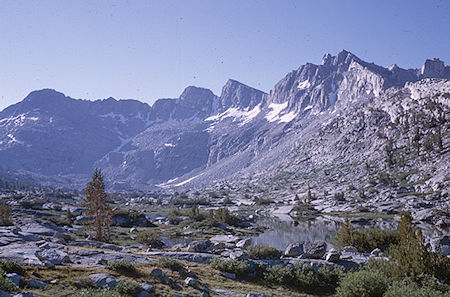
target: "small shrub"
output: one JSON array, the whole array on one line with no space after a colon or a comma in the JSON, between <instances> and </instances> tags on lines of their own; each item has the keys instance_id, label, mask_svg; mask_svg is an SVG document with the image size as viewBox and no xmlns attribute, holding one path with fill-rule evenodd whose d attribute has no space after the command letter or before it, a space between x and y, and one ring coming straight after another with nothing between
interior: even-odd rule
<instances>
[{"instance_id":1,"label":"small shrub","mask_svg":"<svg viewBox=\"0 0 450 297\"><path fill-rule=\"evenodd\" d=\"M314 272L312 268L308 266L296 265L294 269L295 273L295 278L296 286L306 291L310 291L310 290L319 286L320 285L320 281L317 273Z\"/></svg>"},{"instance_id":2,"label":"small shrub","mask_svg":"<svg viewBox=\"0 0 450 297\"><path fill-rule=\"evenodd\" d=\"M213 268L222 272L234 273L235 274L240 277L244 276L248 273L249 269L249 265L248 263L244 261L230 260L225 260L217 258L213 258L215 259L212 259L210 264L212 268Z\"/></svg>"},{"instance_id":3,"label":"small shrub","mask_svg":"<svg viewBox=\"0 0 450 297\"><path fill-rule=\"evenodd\" d=\"M159 264L161 267L170 269L174 271L182 271L184 270L184 266L181 262L169 257L162 257L160 258L159 259Z\"/></svg>"},{"instance_id":4,"label":"small shrub","mask_svg":"<svg viewBox=\"0 0 450 297\"><path fill-rule=\"evenodd\" d=\"M259 245L255 245L247 248L247 253L250 259L273 259L278 258L281 256L281 252L275 248Z\"/></svg>"},{"instance_id":5,"label":"small shrub","mask_svg":"<svg viewBox=\"0 0 450 297\"><path fill-rule=\"evenodd\" d=\"M338 192L334 194L334 199L337 201L345 201L344 194L343 192Z\"/></svg>"},{"instance_id":6,"label":"small shrub","mask_svg":"<svg viewBox=\"0 0 450 297\"><path fill-rule=\"evenodd\" d=\"M107 269L112 270L125 275L133 275L137 274L137 270L135 266L131 263L127 261L123 260L119 260L108 264L107 267Z\"/></svg>"},{"instance_id":7,"label":"small shrub","mask_svg":"<svg viewBox=\"0 0 450 297\"><path fill-rule=\"evenodd\" d=\"M189 214L189 218L194 221L201 221L205 218L204 217L200 212L199 208L194 204L191 209L190 213Z\"/></svg>"},{"instance_id":8,"label":"small shrub","mask_svg":"<svg viewBox=\"0 0 450 297\"><path fill-rule=\"evenodd\" d=\"M273 265L275 266L271 266L267 267L266 271L263 273L264 279L269 285L281 285L292 286L294 280L294 276L293 269L290 267L284 267L281 265Z\"/></svg>"},{"instance_id":9,"label":"small shrub","mask_svg":"<svg viewBox=\"0 0 450 297\"><path fill-rule=\"evenodd\" d=\"M438 297L445 296L445 294L450 292L443 292L434 288L430 286L424 286L420 287L417 283L406 279L399 282L394 282L388 289L384 294L383 297L397 297L402 296L415 297Z\"/></svg>"},{"instance_id":10,"label":"small shrub","mask_svg":"<svg viewBox=\"0 0 450 297\"><path fill-rule=\"evenodd\" d=\"M180 216L182 215L180 211L177 209L173 209L168 213L167 218L170 224L177 225L181 222Z\"/></svg>"},{"instance_id":11,"label":"small shrub","mask_svg":"<svg viewBox=\"0 0 450 297\"><path fill-rule=\"evenodd\" d=\"M302 291L315 294L322 295L322 293L332 293L336 288L340 278L343 274L343 270L336 268L332 268L328 266L324 265L319 267L318 271L315 271L311 266L298 264L294 266L294 271L295 279L293 283L294 286Z\"/></svg>"},{"instance_id":12,"label":"small shrub","mask_svg":"<svg viewBox=\"0 0 450 297\"><path fill-rule=\"evenodd\" d=\"M228 208L224 207L225 208L220 208L216 210L211 209L208 214L207 219L210 223L211 225L216 226L220 224L234 225L240 222L240 219L236 216L232 215L229 211Z\"/></svg>"},{"instance_id":13,"label":"small shrub","mask_svg":"<svg viewBox=\"0 0 450 297\"><path fill-rule=\"evenodd\" d=\"M386 291L388 287L388 281L385 275L379 271L373 270L363 269L352 273L348 273L347 275L343 277L336 291L336 297L382 297Z\"/></svg>"},{"instance_id":14,"label":"small shrub","mask_svg":"<svg viewBox=\"0 0 450 297\"><path fill-rule=\"evenodd\" d=\"M147 230L142 232L138 233L136 240L140 243L148 246L154 248L160 248L164 246L164 244L156 233L151 230Z\"/></svg>"},{"instance_id":15,"label":"small shrub","mask_svg":"<svg viewBox=\"0 0 450 297\"><path fill-rule=\"evenodd\" d=\"M25 269L19 264L15 261L7 260L9 261L0 261L0 269L7 273L16 273L20 275L24 275L25 273Z\"/></svg>"},{"instance_id":16,"label":"small shrub","mask_svg":"<svg viewBox=\"0 0 450 297\"><path fill-rule=\"evenodd\" d=\"M12 225L11 216L11 208L8 204L5 199L2 199L0 202L0 226L8 226Z\"/></svg>"},{"instance_id":17,"label":"small shrub","mask_svg":"<svg viewBox=\"0 0 450 297\"><path fill-rule=\"evenodd\" d=\"M334 268L329 267L329 266L324 265L320 267L319 267L318 271L320 283L325 287L335 289L337 286L339 282L340 278L342 278L345 274L344 270L343 269L338 267Z\"/></svg>"},{"instance_id":18,"label":"small shrub","mask_svg":"<svg viewBox=\"0 0 450 297\"><path fill-rule=\"evenodd\" d=\"M120 280L117 284L115 288L119 293L131 296L135 296L141 292L142 291L142 287L137 283L136 282L132 282L125 280Z\"/></svg>"}]
</instances>

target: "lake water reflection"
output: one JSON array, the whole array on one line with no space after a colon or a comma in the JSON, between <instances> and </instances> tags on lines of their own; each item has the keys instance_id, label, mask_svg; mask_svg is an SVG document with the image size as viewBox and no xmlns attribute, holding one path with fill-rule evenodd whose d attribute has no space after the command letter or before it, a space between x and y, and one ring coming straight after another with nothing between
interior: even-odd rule
<instances>
[{"instance_id":1,"label":"lake water reflection","mask_svg":"<svg viewBox=\"0 0 450 297\"><path fill-rule=\"evenodd\" d=\"M324 219L320 217L313 221L295 223L293 220L281 220L275 217L263 218L258 221L258 224L269 228L264 232L253 238L253 244L258 244L273 247L283 251L290 243L308 240L321 240L325 241L332 246L331 240L335 237L336 233L340 228L340 223L335 221Z\"/></svg>"}]
</instances>

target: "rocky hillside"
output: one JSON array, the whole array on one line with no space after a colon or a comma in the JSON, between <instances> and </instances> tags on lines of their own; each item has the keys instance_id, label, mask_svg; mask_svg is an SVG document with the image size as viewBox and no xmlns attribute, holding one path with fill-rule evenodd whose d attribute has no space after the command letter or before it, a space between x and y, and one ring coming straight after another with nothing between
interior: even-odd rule
<instances>
[{"instance_id":1,"label":"rocky hillside","mask_svg":"<svg viewBox=\"0 0 450 297\"><path fill-rule=\"evenodd\" d=\"M360 188L379 173L388 174L388 181L395 173L415 171L405 177L418 179L431 174L434 187L447 179L448 167L448 120L450 100L450 67L437 59L427 60L421 69L402 69L395 65L386 68L363 61L351 53L343 51L335 56L326 53L320 65L306 64L289 73L267 94L233 80L227 81L219 97L206 89L188 86L178 99L159 99L152 106L133 100L116 100L111 98L97 101L76 100L52 90L34 91L22 101L5 109L0 115L0 164L10 170L31 174L37 179L82 185L96 166L103 169L111 185L117 189L196 186L210 185L222 180L266 180L282 174L294 183L302 183L312 176L317 178L307 183L311 186L338 188L343 184Z\"/></svg>"}]
</instances>

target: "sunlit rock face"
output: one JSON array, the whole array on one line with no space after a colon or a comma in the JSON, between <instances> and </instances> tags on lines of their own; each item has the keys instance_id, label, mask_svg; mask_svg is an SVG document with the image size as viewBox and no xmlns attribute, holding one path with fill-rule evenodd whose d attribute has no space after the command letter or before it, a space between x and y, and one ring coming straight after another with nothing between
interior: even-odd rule
<instances>
[{"instance_id":1,"label":"sunlit rock face","mask_svg":"<svg viewBox=\"0 0 450 297\"><path fill-rule=\"evenodd\" d=\"M375 128L381 123L400 119L399 110L405 113L422 98L435 98L448 108L448 101L450 68L438 59L427 60L421 69L403 69L394 64L387 68L363 61L350 52L343 50L335 56L326 53L319 65L308 63L289 73L267 93L230 79L225 84L219 97L207 89L191 86L186 88L178 99L158 99L152 106L135 100L118 100L111 98L94 101L74 99L49 89L32 92L22 101L7 108L0 113L0 164L4 169L34 173L38 180L40 176L63 177L68 181L85 180L96 166L103 169L110 184L122 188L185 185L191 183L207 183L248 172L262 172L278 161L282 162L295 147L309 146L317 151L318 156L298 156L299 160L309 158L334 159L327 149L333 145L324 141L316 147L306 141L322 126L329 126L336 118L350 116L356 113L366 115L353 125ZM346 131L342 123L336 123L336 136ZM372 105L379 107L375 113ZM363 136L371 139L372 134Z\"/></svg>"}]
</instances>

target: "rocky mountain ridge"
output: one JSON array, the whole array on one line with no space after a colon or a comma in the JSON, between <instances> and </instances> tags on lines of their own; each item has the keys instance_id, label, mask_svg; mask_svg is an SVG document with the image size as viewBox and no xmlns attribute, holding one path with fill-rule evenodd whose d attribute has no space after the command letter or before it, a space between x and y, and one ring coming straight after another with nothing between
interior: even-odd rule
<instances>
[{"instance_id":1,"label":"rocky mountain ridge","mask_svg":"<svg viewBox=\"0 0 450 297\"><path fill-rule=\"evenodd\" d=\"M421 69L402 69L395 65L386 68L365 62L349 52L342 50L337 56L325 55L320 65L306 64L286 75L268 94L233 80L226 82L219 97L209 90L190 86L176 99L159 99L151 106L135 100L116 100L112 98L94 101L76 100L52 90L33 91L22 101L7 108L0 113L0 164L10 170L28 172L45 177L59 178L61 182L82 186L94 167L102 168L111 185L119 189L204 185L232 177L265 173L269 169L279 172L310 156L316 150L323 151L320 157L331 162L335 156L327 150L325 142L317 142L318 148L310 145L311 137L332 123L351 118L355 112L362 115L358 121L373 121L362 125L376 130L379 120L393 123L408 116L407 105L425 98L436 98L444 114L448 114L448 102L450 67L437 59L427 60ZM305 147L304 156L291 157L299 147ZM332 131L343 137L347 131L338 130ZM342 148L352 151L345 142ZM403 110L400 118L395 112ZM395 97L398 102L388 99Z\"/></svg>"}]
</instances>

